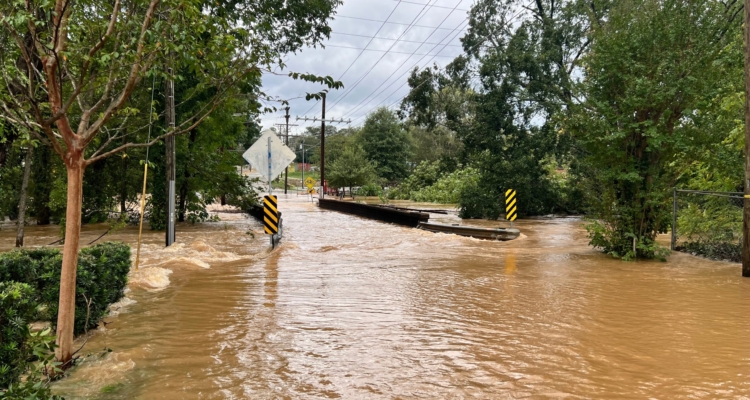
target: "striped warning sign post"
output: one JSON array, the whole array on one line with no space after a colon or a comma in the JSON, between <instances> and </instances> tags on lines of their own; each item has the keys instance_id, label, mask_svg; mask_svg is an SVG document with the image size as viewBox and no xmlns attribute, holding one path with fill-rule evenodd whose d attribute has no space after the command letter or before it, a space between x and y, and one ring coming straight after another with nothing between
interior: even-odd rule
<instances>
[{"instance_id":1,"label":"striped warning sign post","mask_svg":"<svg viewBox=\"0 0 750 400\"><path fill-rule=\"evenodd\" d=\"M514 220L515 221L517 217L517 209L516 205L517 201L516 196L516 191L513 189L508 189L505 193L506 215L506 220L511 221L511 228Z\"/></svg>"},{"instance_id":2,"label":"striped warning sign post","mask_svg":"<svg viewBox=\"0 0 750 400\"><path fill-rule=\"evenodd\" d=\"M264 198L264 216L263 220L265 233L271 235L278 233L279 229L279 214L277 206L277 197L272 195L265 195Z\"/></svg>"}]
</instances>

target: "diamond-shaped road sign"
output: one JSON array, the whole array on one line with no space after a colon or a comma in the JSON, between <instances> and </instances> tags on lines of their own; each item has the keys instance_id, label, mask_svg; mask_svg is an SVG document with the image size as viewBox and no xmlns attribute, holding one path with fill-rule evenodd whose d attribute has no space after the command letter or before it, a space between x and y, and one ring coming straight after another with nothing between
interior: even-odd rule
<instances>
[{"instance_id":1,"label":"diamond-shaped road sign","mask_svg":"<svg viewBox=\"0 0 750 400\"><path fill-rule=\"evenodd\" d=\"M253 168L257 170L270 181L274 179L296 158L296 154L281 141L272 130L267 130L262 133L260 138L243 154L243 158L249 162ZM270 178L269 175L269 152L270 154Z\"/></svg>"}]
</instances>

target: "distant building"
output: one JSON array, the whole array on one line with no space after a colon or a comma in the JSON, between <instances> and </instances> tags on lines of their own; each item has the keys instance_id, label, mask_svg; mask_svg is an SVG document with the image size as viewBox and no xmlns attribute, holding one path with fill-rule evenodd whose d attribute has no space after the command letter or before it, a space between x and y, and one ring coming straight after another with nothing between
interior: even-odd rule
<instances>
[{"instance_id":1,"label":"distant building","mask_svg":"<svg viewBox=\"0 0 750 400\"><path fill-rule=\"evenodd\" d=\"M297 163L297 170L302 171L309 172L314 170L314 167L309 163Z\"/></svg>"}]
</instances>

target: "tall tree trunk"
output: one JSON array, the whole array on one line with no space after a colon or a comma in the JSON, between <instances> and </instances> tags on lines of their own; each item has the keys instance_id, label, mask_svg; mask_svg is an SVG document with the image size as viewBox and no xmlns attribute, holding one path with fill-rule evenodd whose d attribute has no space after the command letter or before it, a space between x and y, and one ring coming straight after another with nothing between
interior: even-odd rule
<instances>
[{"instance_id":1,"label":"tall tree trunk","mask_svg":"<svg viewBox=\"0 0 750 400\"><path fill-rule=\"evenodd\" d=\"M37 225L49 225L51 217L51 210L49 206L50 200L50 194L52 187L52 162L53 164L51 149L47 146L41 146L35 150L32 165L32 174L34 185L32 193L33 201L33 206L35 210L36 221Z\"/></svg>"},{"instance_id":2,"label":"tall tree trunk","mask_svg":"<svg viewBox=\"0 0 750 400\"><path fill-rule=\"evenodd\" d=\"M19 205L19 209L17 233L15 244L16 247L23 247L24 241L24 230L26 210L27 196L29 179L31 171L31 166L33 154L33 147L29 145L26 156Z\"/></svg>"},{"instance_id":3,"label":"tall tree trunk","mask_svg":"<svg viewBox=\"0 0 750 400\"><path fill-rule=\"evenodd\" d=\"M120 194L120 210L123 214L127 211L126 207L127 193L127 179L128 161L129 157L122 157L122 172ZM123 137L123 143L125 140Z\"/></svg>"},{"instance_id":4,"label":"tall tree trunk","mask_svg":"<svg viewBox=\"0 0 750 400\"><path fill-rule=\"evenodd\" d=\"M66 225L60 286L59 308L57 326L57 343L56 356L58 361L63 363L63 367L67 367L72 357L73 348L75 313L76 278L79 240L81 225L81 212L84 165L82 150L75 153L70 152L67 162L67 192Z\"/></svg>"}]
</instances>

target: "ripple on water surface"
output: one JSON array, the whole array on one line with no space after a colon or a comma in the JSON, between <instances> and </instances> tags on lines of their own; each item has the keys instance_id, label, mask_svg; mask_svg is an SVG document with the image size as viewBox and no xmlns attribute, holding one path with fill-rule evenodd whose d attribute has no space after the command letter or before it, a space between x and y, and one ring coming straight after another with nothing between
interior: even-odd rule
<instances>
[{"instance_id":1,"label":"ripple on water surface","mask_svg":"<svg viewBox=\"0 0 750 400\"><path fill-rule=\"evenodd\" d=\"M580 221L572 219L522 220L517 224L526 237L503 244L419 231L320 210L306 202L279 197L285 218L285 238L282 247L269 253L266 235L244 233L260 229L254 221L233 220L228 228L195 228L182 234L180 251L161 251L155 239L145 256L147 266L173 271L164 290L145 289L132 280L131 303L86 345L92 354L106 346L114 350L103 356L93 354L54 389L70 398L511 398L521 397L646 398L741 398L750 396L750 341L741 340L750 330L750 280L740 279L737 265L703 260L678 253L667 262L618 262L589 249ZM498 221L466 221L480 226L499 226ZM180 257L207 263L209 269Z\"/></svg>"}]
</instances>

